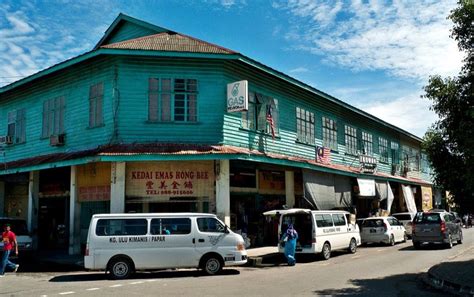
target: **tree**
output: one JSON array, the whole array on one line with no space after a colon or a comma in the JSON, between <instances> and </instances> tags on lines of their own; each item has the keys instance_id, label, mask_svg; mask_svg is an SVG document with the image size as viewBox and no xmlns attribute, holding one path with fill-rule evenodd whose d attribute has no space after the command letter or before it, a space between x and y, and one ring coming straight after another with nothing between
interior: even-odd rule
<instances>
[{"instance_id":1,"label":"tree","mask_svg":"<svg viewBox=\"0 0 474 297\"><path fill-rule=\"evenodd\" d=\"M428 85L424 87L425 94L422 96L432 101L431 109L436 112L439 118L426 133L423 140L423 147L434 170L434 178L435 184L450 192L453 196L454 201L465 211L474 211L474 108L473 104L474 94L474 0L459 0L457 7L452 10L448 18L454 22L451 37L457 41L459 49L466 54L463 67L458 76L453 78L443 78L439 76L430 77Z\"/></svg>"}]
</instances>

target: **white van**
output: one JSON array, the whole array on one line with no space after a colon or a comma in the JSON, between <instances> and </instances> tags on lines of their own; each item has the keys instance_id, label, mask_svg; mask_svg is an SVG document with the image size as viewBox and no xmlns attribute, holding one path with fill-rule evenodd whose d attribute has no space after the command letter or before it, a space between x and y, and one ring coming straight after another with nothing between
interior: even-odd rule
<instances>
[{"instance_id":1,"label":"white van","mask_svg":"<svg viewBox=\"0 0 474 297\"><path fill-rule=\"evenodd\" d=\"M144 270L174 268L187 268L194 267L203 269L207 274L217 274L224 266L241 265L247 263L247 252L244 245L244 240L240 235L233 232L213 214L195 213L147 213L145 214L97 214L92 217L89 228L84 263L86 269L95 270L103 270L110 272L111 277L115 279L124 279L137 270Z\"/></svg>"},{"instance_id":2,"label":"white van","mask_svg":"<svg viewBox=\"0 0 474 297\"><path fill-rule=\"evenodd\" d=\"M346 250L351 253L355 253L358 247L361 243L359 228L355 222L355 217L348 212L344 211L314 211L307 209L288 209L286 210L276 210L265 212L264 215L280 215L279 238L286 230L289 224L293 224L295 229L298 233L299 237L297 241L296 253L309 254L320 253L325 260L329 259L333 250ZM279 244L279 252L284 253L284 243ZM351 220L351 215L353 218L353 223Z\"/></svg>"}]
</instances>

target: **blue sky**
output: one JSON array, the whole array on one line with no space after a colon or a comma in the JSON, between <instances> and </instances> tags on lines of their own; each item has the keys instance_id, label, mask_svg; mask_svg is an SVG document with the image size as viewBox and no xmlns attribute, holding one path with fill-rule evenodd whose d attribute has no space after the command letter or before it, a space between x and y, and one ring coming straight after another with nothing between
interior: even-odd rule
<instances>
[{"instance_id":1,"label":"blue sky","mask_svg":"<svg viewBox=\"0 0 474 297\"><path fill-rule=\"evenodd\" d=\"M450 10L456 6L456 1L430 1L426 0L408 1L262 0L206 0L168 1L136 0L132 1L80 0L54 0L46 1L0 0L0 87L91 49L120 12L151 23L232 49L302 81L421 137L429 126L436 120L436 116L429 108L429 102L420 98L423 86L427 83L429 75L453 76L458 73L462 64L462 56L453 40L449 38L452 23L446 18Z\"/></svg>"}]
</instances>

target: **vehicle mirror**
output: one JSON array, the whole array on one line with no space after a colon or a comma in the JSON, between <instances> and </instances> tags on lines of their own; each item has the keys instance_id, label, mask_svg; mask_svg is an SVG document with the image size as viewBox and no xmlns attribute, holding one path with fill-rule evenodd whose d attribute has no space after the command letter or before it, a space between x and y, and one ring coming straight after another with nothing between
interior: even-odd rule
<instances>
[{"instance_id":1,"label":"vehicle mirror","mask_svg":"<svg viewBox=\"0 0 474 297\"><path fill-rule=\"evenodd\" d=\"M224 233L230 233L227 225L225 225L224 229Z\"/></svg>"}]
</instances>

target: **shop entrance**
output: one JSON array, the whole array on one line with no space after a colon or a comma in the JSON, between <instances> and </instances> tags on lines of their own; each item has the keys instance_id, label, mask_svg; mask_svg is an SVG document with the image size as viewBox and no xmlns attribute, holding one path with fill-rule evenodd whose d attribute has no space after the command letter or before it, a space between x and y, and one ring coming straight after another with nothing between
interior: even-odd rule
<instances>
[{"instance_id":1,"label":"shop entrance","mask_svg":"<svg viewBox=\"0 0 474 297\"><path fill-rule=\"evenodd\" d=\"M39 201L38 226L38 246L40 250L50 250L67 249L69 236L68 234L69 218L69 197L53 197L49 198L40 198Z\"/></svg>"}]
</instances>

